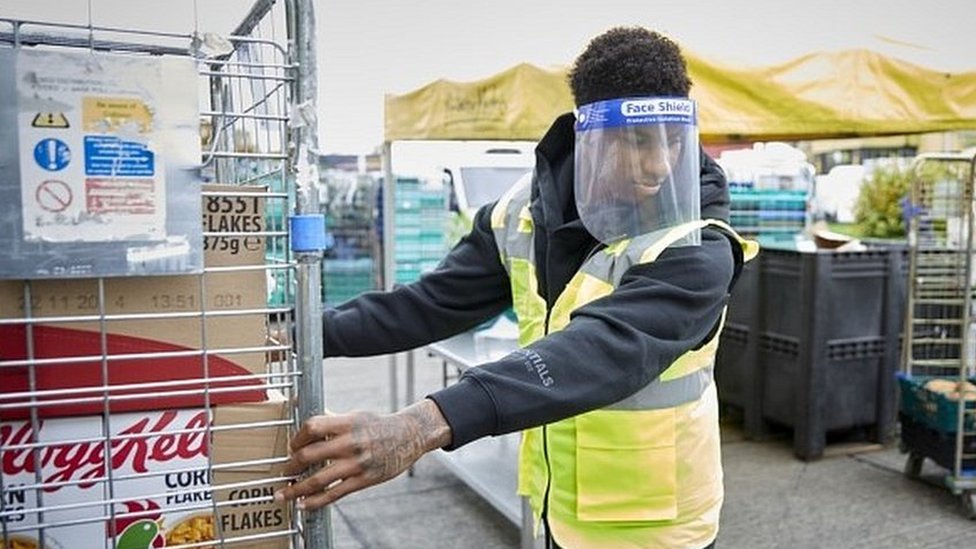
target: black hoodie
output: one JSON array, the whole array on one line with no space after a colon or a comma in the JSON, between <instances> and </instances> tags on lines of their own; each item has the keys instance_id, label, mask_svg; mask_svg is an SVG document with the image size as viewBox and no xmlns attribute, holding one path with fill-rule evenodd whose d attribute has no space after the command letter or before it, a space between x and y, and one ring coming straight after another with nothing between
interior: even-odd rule
<instances>
[{"instance_id":1,"label":"black hoodie","mask_svg":"<svg viewBox=\"0 0 976 549\"><path fill-rule=\"evenodd\" d=\"M438 404L453 432L452 449L487 435L497 435L545 424L614 403L642 388L685 351L698 347L713 334L742 259L740 247L721 231L704 229L701 246L669 248L652 264L632 266L614 292L573 311L569 325L502 359L466 370L456 384L427 396ZM387 292L371 292L324 313L323 327L325 356L366 356L408 350L461 333L505 311L511 304L510 280L501 263L490 224L491 203L477 212L473 228L434 270L416 282ZM539 292L550 307L587 257L600 246L580 222L573 197L573 115L569 113L558 118L538 145L530 208L535 228L535 253ZM703 218L728 219L729 197L725 177L718 165L702 152L701 200Z\"/></svg>"}]
</instances>

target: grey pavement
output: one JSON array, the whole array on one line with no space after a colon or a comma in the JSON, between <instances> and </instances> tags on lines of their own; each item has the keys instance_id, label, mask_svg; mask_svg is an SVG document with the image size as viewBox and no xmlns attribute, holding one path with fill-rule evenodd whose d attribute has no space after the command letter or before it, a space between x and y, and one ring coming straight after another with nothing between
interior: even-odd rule
<instances>
[{"instance_id":1,"label":"grey pavement","mask_svg":"<svg viewBox=\"0 0 976 549\"><path fill-rule=\"evenodd\" d=\"M896 447L828 446L829 457L808 463L794 458L789 438L780 437L760 442L745 440L734 420L723 423L723 454L726 494L717 546L721 549L846 549L883 547L889 549L976 549L976 523L963 517L959 500L940 484L944 470L926 460L921 480L908 479L902 472L906 458ZM333 506L332 520L335 549L519 548L520 529L444 466L436 456L428 455L417 462L413 475L403 475L384 484L349 496ZM391 408L391 383L388 357L363 359L331 359L325 360L326 406L333 411L366 410L385 412ZM441 361L416 351L416 395L421 396L443 385ZM399 406L404 405L404 355L397 361Z\"/></svg>"}]
</instances>

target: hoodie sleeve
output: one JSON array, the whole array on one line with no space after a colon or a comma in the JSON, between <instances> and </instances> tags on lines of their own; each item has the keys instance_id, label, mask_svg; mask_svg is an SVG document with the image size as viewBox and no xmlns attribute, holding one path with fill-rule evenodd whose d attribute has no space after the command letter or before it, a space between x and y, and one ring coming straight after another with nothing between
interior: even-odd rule
<instances>
[{"instance_id":1,"label":"hoodie sleeve","mask_svg":"<svg viewBox=\"0 0 976 549\"><path fill-rule=\"evenodd\" d=\"M323 313L323 344L325 356L365 356L405 351L455 335L499 314L511 305L511 294L508 276L501 263L490 226L490 214L493 204L488 204L476 214L472 230L448 253L435 270L424 275L417 282L397 287L389 292L369 292Z\"/></svg>"},{"instance_id":2,"label":"hoodie sleeve","mask_svg":"<svg viewBox=\"0 0 976 549\"><path fill-rule=\"evenodd\" d=\"M452 449L487 435L498 435L548 423L611 404L640 389L655 378L681 354L702 344L714 330L725 305L736 265L741 259L724 233L710 229L702 230L702 246L669 248L654 263L634 266L627 272L617 290L574 311L567 327L497 361L467 370L456 384L428 396L439 405L453 431Z\"/></svg>"},{"instance_id":3,"label":"hoodie sleeve","mask_svg":"<svg viewBox=\"0 0 976 549\"><path fill-rule=\"evenodd\" d=\"M730 197L726 177L720 165L700 148L701 191L701 204L703 205L701 213L702 218L716 219L729 222L730 210Z\"/></svg>"}]
</instances>

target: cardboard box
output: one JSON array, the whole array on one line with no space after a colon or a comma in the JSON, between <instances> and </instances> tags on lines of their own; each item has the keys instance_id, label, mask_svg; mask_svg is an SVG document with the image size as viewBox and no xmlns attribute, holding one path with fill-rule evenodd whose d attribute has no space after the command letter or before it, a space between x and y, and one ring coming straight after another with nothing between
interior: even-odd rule
<instances>
[{"instance_id":1,"label":"cardboard box","mask_svg":"<svg viewBox=\"0 0 976 549\"><path fill-rule=\"evenodd\" d=\"M34 407L41 417L53 417L188 407L264 400L263 379L247 376L265 373L267 361L264 351L236 352L265 346L268 320L263 312L203 317L200 312L254 311L266 308L266 272L259 269L190 275L116 278L104 278L102 301L97 279L81 279L30 281L0 280L0 319L51 318L52 322L0 324L0 420L24 419ZM235 196L205 196L203 200L204 232L244 233L265 231L264 200L259 196L247 196L263 188L208 184L204 190L240 193ZM264 236L205 236L205 262L208 267L263 265L265 248ZM127 317L99 322L101 313ZM205 359L200 350L218 351ZM179 353L175 356L158 356L151 353ZM106 401L105 385L111 387ZM25 289L28 283L30 304Z\"/></svg>"},{"instance_id":2,"label":"cardboard box","mask_svg":"<svg viewBox=\"0 0 976 549\"><path fill-rule=\"evenodd\" d=\"M44 419L35 433L27 420L0 423L0 441L5 511L13 511L5 523L11 538L39 542L39 510L43 508L44 542L49 549L101 549L108 547L147 549L262 534L285 533L292 527L288 505L274 503L271 496L284 482L279 480L281 463L253 463L286 456L288 403L279 393L266 402L224 406L213 409L186 409L118 414L107 416ZM288 548L290 537L282 534L231 546L255 548ZM104 473L105 432L111 447L111 478ZM213 431L213 444L208 446L206 428L209 416ZM30 444L40 445L35 453Z\"/></svg>"}]
</instances>

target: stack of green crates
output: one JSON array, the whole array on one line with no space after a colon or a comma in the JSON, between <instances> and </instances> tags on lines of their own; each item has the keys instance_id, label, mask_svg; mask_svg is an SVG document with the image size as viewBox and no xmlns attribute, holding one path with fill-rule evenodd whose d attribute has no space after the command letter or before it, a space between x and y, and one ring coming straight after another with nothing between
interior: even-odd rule
<instances>
[{"instance_id":1,"label":"stack of green crates","mask_svg":"<svg viewBox=\"0 0 976 549\"><path fill-rule=\"evenodd\" d=\"M744 184L731 184L730 189L731 206L730 221L733 227L743 236L757 239L763 242L792 242L795 236L806 228L808 222L807 203L807 190L756 189Z\"/></svg>"},{"instance_id":2,"label":"stack of green crates","mask_svg":"<svg viewBox=\"0 0 976 549\"><path fill-rule=\"evenodd\" d=\"M328 198L324 203L327 230L332 239L323 259L322 270L323 302L329 306L336 306L362 294L380 287L377 275L378 268L376 222L375 214L377 181L371 177L360 175L352 177L347 174L328 174L323 180Z\"/></svg>"},{"instance_id":3,"label":"stack of green crates","mask_svg":"<svg viewBox=\"0 0 976 549\"><path fill-rule=\"evenodd\" d=\"M369 257L348 259L326 259L323 263L323 280L325 301L327 305L334 306L342 303L376 287L375 281L374 260Z\"/></svg>"},{"instance_id":4,"label":"stack of green crates","mask_svg":"<svg viewBox=\"0 0 976 549\"><path fill-rule=\"evenodd\" d=\"M285 307L293 304L294 292L292 270L285 268L279 268L288 264L290 256L288 252L289 242L287 236L267 236L265 243L265 264L270 267L267 271L268 297L268 307ZM289 231L288 222L289 213L293 209L289 198L281 197L268 197L265 202L265 231L280 233ZM265 186L270 193L283 193L286 188L286 182L273 171L272 174L259 180L258 184Z\"/></svg>"},{"instance_id":5,"label":"stack of green crates","mask_svg":"<svg viewBox=\"0 0 976 549\"><path fill-rule=\"evenodd\" d=\"M435 268L447 252L446 238L448 218L448 188L440 183L432 185L418 178L397 178L395 193L394 251L395 261L395 283L408 283L419 279L420 275Z\"/></svg>"}]
</instances>

